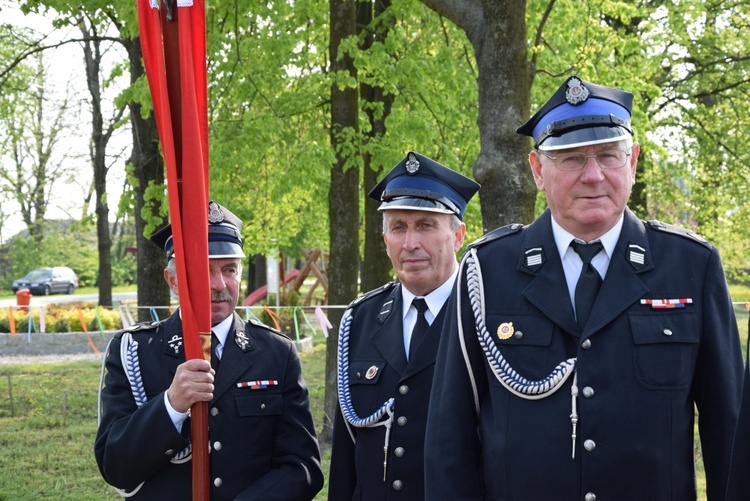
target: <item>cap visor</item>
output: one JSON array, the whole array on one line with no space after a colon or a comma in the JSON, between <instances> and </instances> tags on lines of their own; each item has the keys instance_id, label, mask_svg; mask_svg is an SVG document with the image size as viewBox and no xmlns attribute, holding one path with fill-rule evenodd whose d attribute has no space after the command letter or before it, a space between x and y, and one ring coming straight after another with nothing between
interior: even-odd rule
<instances>
[{"instance_id":1,"label":"cap visor","mask_svg":"<svg viewBox=\"0 0 750 501\"><path fill-rule=\"evenodd\" d=\"M621 127L608 127L598 126L574 130L563 134L559 136L549 136L543 143L538 146L538 149L544 151L552 151L620 141L632 137L629 131Z\"/></svg>"},{"instance_id":2,"label":"cap visor","mask_svg":"<svg viewBox=\"0 0 750 501\"><path fill-rule=\"evenodd\" d=\"M378 209L379 211L399 209L404 210L413 210L449 214L456 214L455 212L449 209L443 204L439 202L427 199L403 197L381 203Z\"/></svg>"},{"instance_id":3,"label":"cap visor","mask_svg":"<svg viewBox=\"0 0 750 501\"><path fill-rule=\"evenodd\" d=\"M209 258L244 258L246 257L241 247L236 243L224 241L209 241L208 248L209 254Z\"/></svg>"}]
</instances>

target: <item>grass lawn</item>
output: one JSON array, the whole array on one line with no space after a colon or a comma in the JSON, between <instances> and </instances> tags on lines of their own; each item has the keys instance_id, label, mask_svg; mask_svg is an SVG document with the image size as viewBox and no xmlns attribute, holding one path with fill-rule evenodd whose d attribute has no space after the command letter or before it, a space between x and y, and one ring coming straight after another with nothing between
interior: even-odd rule
<instances>
[{"instance_id":1,"label":"grass lawn","mask_svg":"<svg viewBox=\"0 0 750 501\"><path fill-rule=\"evenodd\" d=\"M101 366L100 362L70 362L66 363L12 365L0 366L0 463L0 501L50 500L61 501L102 501L123 499L100 477L93 453L97 424L96 406ZM322 423L325 363L325 345L320 335L313 349L301 354L306 379L310 390L312 407L317 423ZM323 466L326 478L330 453L326 450ZM327 485L315 500L324 500L327 496Z\"/></svg>"},{"instance_id":2,"label":"grass lawn","mask_svg":"<svg viewBox=\"0 0 750 501\"><path fill-rule=\"evenodd\" d=\"M70 362L66 363L12 365L0 366L0 477L0 501L37 500L115 500L120 498L100 477L93 454L93 446L97 424L96 406L101 364L97 362ZM309 387L314 418L319 430L323 417L324 407L325 341L319 333L315 338L314 349L301 353L304 375ZM705 484L702 462L697 461L699 499L705 500ZM745 343L747 334L747 313L741 312L739 320L740 332ZM329 451L324 449L323 469L327 479ZM327 484L316 499L323 500L327 498ZM696 441L696 453L700 457L700 447Z\"/></svg>"}]
</instances>

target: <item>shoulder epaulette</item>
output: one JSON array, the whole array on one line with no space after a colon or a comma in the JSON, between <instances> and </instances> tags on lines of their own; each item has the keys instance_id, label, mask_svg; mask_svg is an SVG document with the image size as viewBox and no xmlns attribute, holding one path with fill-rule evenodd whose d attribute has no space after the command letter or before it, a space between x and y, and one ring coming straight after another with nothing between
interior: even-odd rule
<instances>
[{"instance_id":1,"label":"shoulder epaulette","mask_svg":"<svg viewBox=\"0 0 750 501\"><path fill-rule=\"evenodd\" d=\"M280 336L290 339L288 335L272 327L253 318L251 318L246 321L256 327L262 328Z\"/></svg>"},{"instance_id":2,"label":"shoulder epaulette","mask_svg":"<svg viewBox=\"0 0 750 501\"><path fill-rule=\"evenodd\" d=\"M469 244L468 248L476 247L509 235L516 233L522 229L523 225L518 223L514 223L492 230Z\"/></svg>"},{"instance_id":3,"label":"shoulder epaulette","mask_svg":"<svg viewBox=\"0 0 750 501\"><path fill-rule=\"evenodd\" d=\"M382 286L368 292L357 298L351 302L348 306L349 309L360 304L364 302L385 292L389 291L393 288L398 285L396 282L388 282Z\"/></svg>"},{"instance_id":4,"label":"shoulder epaulette","mask_svg":"<svg viewBox=\"0 0 750 501\"><path fill-rule=\"evenodd\" d=\"M123 332L133 332L157 328L162 321L151 321L147 322L143 322L134 324L123 329Z\"/></svg>"},{"instance_id":5,"label":"shoulder epaulette","mask_svg":"<svg viewBox=\"0 0 750 501\"><path fill-rule=\"evenodd\" d=\"M691 231L681 227L669 224L656 220L649 220L645 223L652 229L676 235L710 247L711 245L708 241L699 235Z\"/></svg>"}]
</instances>

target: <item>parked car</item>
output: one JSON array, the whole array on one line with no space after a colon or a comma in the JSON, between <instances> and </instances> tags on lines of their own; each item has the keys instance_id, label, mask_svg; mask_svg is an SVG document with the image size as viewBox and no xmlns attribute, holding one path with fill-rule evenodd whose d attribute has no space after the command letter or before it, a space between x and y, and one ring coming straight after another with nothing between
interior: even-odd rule
<instances>
[{"instance_id":1,"label":"parked car","mask_svg":"<svg viewBox=\"0 0 750 501\"><path fill-rule=\"evenodd\" d=\"M22 278L14 281L12 285L12 289L14 293L21 289L29 289L32 295L48 295L54 293L63 293L72 294L78 285L78 280L76 275L73 270L67 267L45 267L35 269L28 273Z\"/></svg>"}]
</instances>

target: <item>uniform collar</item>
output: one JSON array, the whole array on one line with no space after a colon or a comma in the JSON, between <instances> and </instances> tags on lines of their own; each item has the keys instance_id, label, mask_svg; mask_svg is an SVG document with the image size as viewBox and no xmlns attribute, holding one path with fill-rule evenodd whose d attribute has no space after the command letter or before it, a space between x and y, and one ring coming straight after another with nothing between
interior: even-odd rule
<instances>
[{"instance_id":1,"label":"uniform collar","mask_svg":"<svg viewBox=\"0 0 750 501\"><path fill-rule=\"evenodd\" d=\"M428 306L433 318L437 316L443 305L450 295L454 286L458 271L458 266L455 266L452 274L441 286L423 297ZM403 319L406 315L414 298L418 297L402 285L401 289L402 293L403 305L401 314Z\"/></svg>"},{"instance_id":2,"label":"uniform collar","mask_svg":"<svg viewBox=\"0 0 750 501\"><path fill-rule=\"evenodd\" d=\"M600 241L609 260L613 256L614 250L622 230L624 219L624 214L622 214L615 225L603 235L591 241ZM573 240L579 240L557 223L553 215L551 221L552 230L558 252L562 261L570 245Z\"/></svg>"},{"instance_id":3,"label":"uniform collar","mask_svg":"<svg viewBox=\"0 0 750 501\"><path fill-rule=\"evenodd\" d=\"M229 331L234 321L234 315L232 314L218 324L214 326L212 326L211 330L216 336L222 346L225 344ZM181 309L179 310L180 320L182 319Z\"/></svg>"},{"instance_id":4,"label":"uniform collar","mask_svg":"<svg viewBox=\"0 0 750 501\"><path fill-rule=\"evenodd\" d=\"M234 315L229 315L228 317L218 324L212 327L212 331L217 337L222 347L226 342L227 337L230 329L234 322Z\"/></svg>"}]
</instances>

